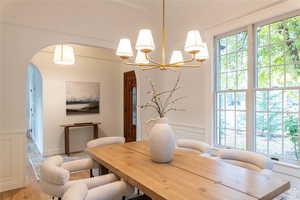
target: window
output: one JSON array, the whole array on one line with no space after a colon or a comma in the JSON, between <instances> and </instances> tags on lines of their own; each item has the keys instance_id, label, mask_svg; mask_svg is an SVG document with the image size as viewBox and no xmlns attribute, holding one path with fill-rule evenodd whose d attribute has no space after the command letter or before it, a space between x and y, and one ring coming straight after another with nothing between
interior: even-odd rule
<instances>
[{"instance_id":1,"label":"window","mask_svg":"<svg viewBox=\"0 0 300 200\"><path fill-rule=\"evenodd\" d=\"M278 19L257 25L251 25L244 30L231 33L216 38L216 61L215 79L216 83L215 94L215 113L216 119L215 130L215 144L232 148L252 150L269 156L284 160L299 160L299 139L298 135L300 90L300 16L291 16L293 17ZM255 36L248 36L248 31L254 32ZM247 47L252 47L253 52L249 51ZM248 62L251 58L253 62Z\"/></svg>"},{"instance_id":2,"label":"window","mask_svg":"<svg viewBox=\"0 0 300 200\"><path fill-rule=\"evenodd\" d=\"M247 61L247 43L248 39L247 32L242 32L222 38L218 42L218 52L217 83L217 89L216 93L217 103L217 120L218 144L224 146L241 149L246 149L246 100L247 78L247 70L248 66Z\"/></svg>"}]
</instances>

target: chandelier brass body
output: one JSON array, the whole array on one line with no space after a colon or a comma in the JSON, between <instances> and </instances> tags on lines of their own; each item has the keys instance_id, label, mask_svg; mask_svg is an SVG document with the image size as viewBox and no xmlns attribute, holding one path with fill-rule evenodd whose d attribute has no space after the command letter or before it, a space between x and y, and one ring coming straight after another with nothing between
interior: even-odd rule
<instances>
[{"instance_id":1,"label":"chandelier brass body","mask_svg":"<svg viewBox=\"0 0 300 200\"><path fill-rule=\"evenodd\" d=\"M150 54L153 51L148 49L142 50L141 50L145 55L146 60L150 63L147 64L143 63L137 63L129 61L127 61L131 58L128 56L120 56L120 57L123 61L124 64L132 66L136 66L141 67L142 70L158 69L162 70L166 70L174 68L199 68L201 63L207 60L207 58L197 58L196 54L201 53L198 50L192 51L187 52L192 55L190 59L185 59L181 61L172 63L167 63L166 58L166 48L167 34L165 22L165 0L162 0L163 7L162 12L162 17L161 38L162 36L161 45L161 62L156 61L152 58Z\"/></svg>"}]
</instances>

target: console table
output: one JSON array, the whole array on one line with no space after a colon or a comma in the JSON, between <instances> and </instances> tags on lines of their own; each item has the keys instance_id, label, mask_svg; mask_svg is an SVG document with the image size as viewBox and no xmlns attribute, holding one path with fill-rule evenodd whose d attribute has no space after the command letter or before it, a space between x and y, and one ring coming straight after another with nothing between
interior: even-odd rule
<instances>
[{"instance_id":1,"label":"console table","mask_svg":"<svg viewBox=\"0 0 300 200\"><path fill-rule=\"evenodd\" d=\"M100 123L102 122L99 122L95 123L82 123L64 124L60 126L64 128L65 142L65 153L69 156L71 152L70 151L70 142L69 138L70 132L70 128L88 127L93 127L93 135L94 139L97 139L99 136L98 125L102 124Z\"/></svg>"}]
</instances>

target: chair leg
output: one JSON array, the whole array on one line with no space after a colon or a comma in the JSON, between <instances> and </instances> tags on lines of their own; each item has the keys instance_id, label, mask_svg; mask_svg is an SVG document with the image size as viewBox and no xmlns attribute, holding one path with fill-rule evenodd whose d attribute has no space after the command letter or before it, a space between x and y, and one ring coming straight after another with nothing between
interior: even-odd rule
<instances>
[{"instance_id":1,"label":"chair leg","mask_svg":"<svg viewBox=\"0 0 300 200\"><path fill-rule=\"evenodd\" d=\"M90 177L94 177L93 173L93 169L90 169Z\"/></svg>"},{"instance_id":2,"label":"chair leg","mask_svg":"<svg viewBox=\"0 0 300 200\"><path fill-rule=\"evenodd\" d=\"M99 167L99 175L105 175L109 173L109 170L103 166L101 164Z\"/></svg>"},{"instance_id":3,"label":"chair leg","mask_svg":"<svg viewBox=\"0 0 300 200\"><path fill-rule=\"evenodd\" d=\"M124 196L123 195L122 200L126 200L126 197Z\"/></svg>"}]
</instances>

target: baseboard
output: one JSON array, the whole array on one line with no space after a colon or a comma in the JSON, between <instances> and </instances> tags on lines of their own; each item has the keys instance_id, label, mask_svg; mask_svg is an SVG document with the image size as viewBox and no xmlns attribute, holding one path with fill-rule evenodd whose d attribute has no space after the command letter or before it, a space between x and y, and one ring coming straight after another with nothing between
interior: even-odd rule
<instances>
[{"instance_id":1,"label":"baseboard","mask_svg":"<svg viewBox=\"0 0 300 200\"><path fill-rule=\"evenodd\" d=\"M63 154L65 153L64 149L60 148L54 148L50 149L45 149L45 152L44 150L43 156L47 157L50 156L56 155Z\"/></svg>"},{"instance_id":2,"label":"baseboard","mask_svg":"<svg viewBox=\"0 0 300 200\"><path fill-rule=\"evenodd\" d=\"M65 154L65 150L64 147L62 148L58 148L46 149L44 152L43 156L49 157L48 156L58 155ZM71 147L73 148L69 151L73 152L84 151L84 150L85 149L80 146L76 147Z\"/></svg>"}]
</instances>

